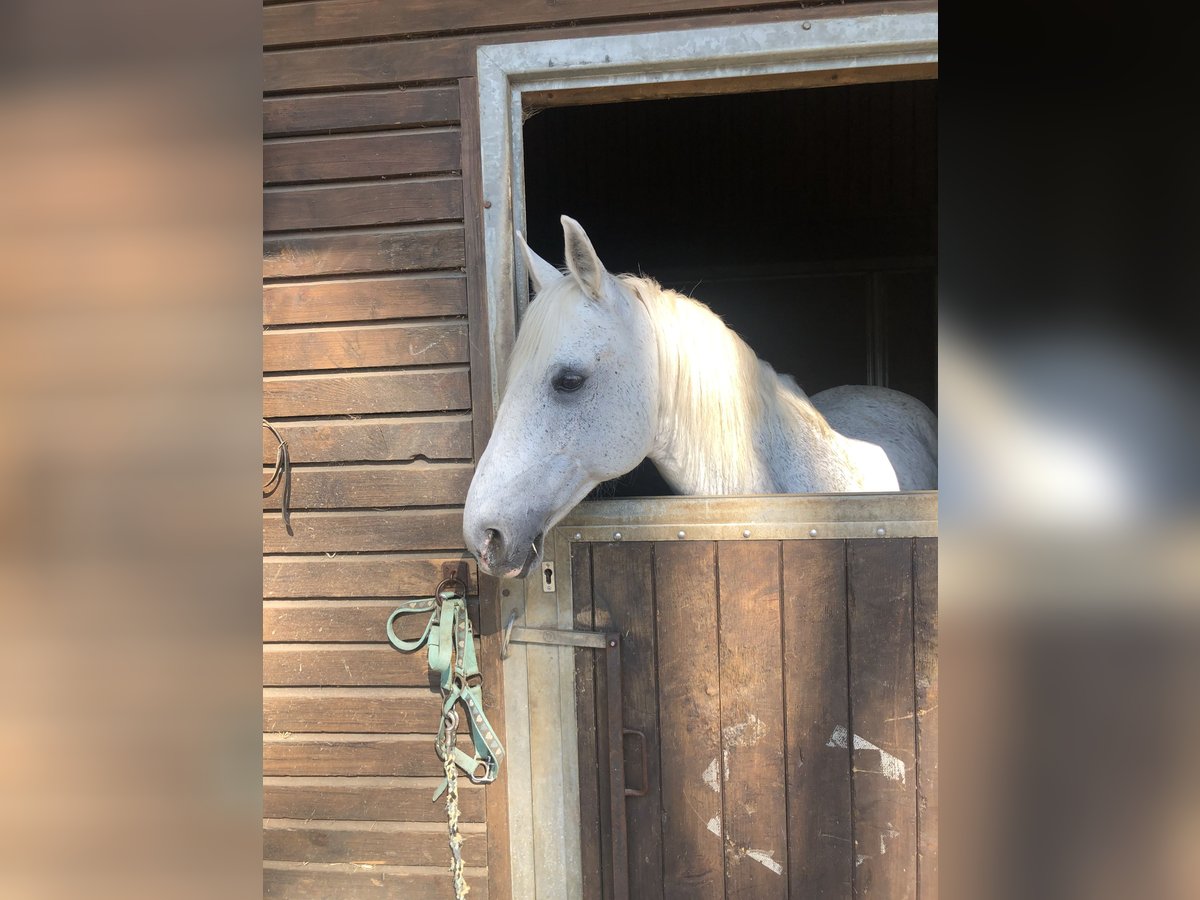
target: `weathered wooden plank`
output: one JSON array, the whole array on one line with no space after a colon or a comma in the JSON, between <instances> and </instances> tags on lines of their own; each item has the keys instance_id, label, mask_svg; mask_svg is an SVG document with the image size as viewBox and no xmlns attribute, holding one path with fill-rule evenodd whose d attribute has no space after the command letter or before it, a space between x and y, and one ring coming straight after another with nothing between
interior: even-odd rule
<instances>
[{"instance_id":1,"label":"weathered wooden plank","mask_svg":"<svg viewBox=\"0 0 1200 900\"><path fill-rule=\"evenodd\" d=\"M263 691L263 732L274 732L408 734L427 734L436 731L440 720L441 692L428 688L297 688L265 687ZM375 638L385 633L381 627Z\"/></svg>"},{"instance_id":2,"label":"weathered wooden plank","mask_svg":"<svg viewBox=\"0 0 1200 900\"><path fill-rule=\"evenodd\" d=\"M417 34L453 30L479 29L606 19L643 17L650 15L681 14L707 10L774 5L775 0L557 0L553 4L540 0L509 0L502 4L481 4L474 0L409 0L401 5L381 4L372 0L317 0L317 2L268 6L263 9L264 46L328 42L359 38Z\"/></svg>"},{"instance_id":3,"label":"weathered wooden plank","mask_svg":"<svg viewBox=\"0 0 1200 900\"><path fill-rule=\"evenodd\" d=\"M374 866L369 869L347 865L264 861L263 895L267 898L285 898L289 900L444 900L447 896L447 877L443 866L410 868L386 866ZM488 900L488 878L486 869L466 868L463 873L470 888L470 900Z\"/></svg>"},{"instance_id":4,"label":"weathered wooden plank","mask_svg":"<svg viewBox=\"0 0 1200 900\"><path fill-rule=\"evenodd\" d=\"M263 276L267 278L378 272L395 272L455 268L464 265L463 230L461 225L430 225L367 232L302 234L285 237L265 237L263 243Z\"/></svg>"},{"instance_id":5,"label":"weathered wooden plank","mask_svg":"<svg viewBox=\"0 0 1200 900\"><path fill-rule=\"evenodd\" d=\"M263 414L266 418L358 414L466 410L470 407L469 375L465 367L430 370L284 376L270 376L263 379Z\"/></svg>"},{"instance_id":6,"label":"weathered wooden plank","mask_svg":"<svg viewBox=\"0 0 1200 900\"><path fill-rule=\"evenodd\" d=\"M280 283L263 285L263 321L264 325L357 321L396 318L463 315L467 312L465 280L461 274L444 273L425 276L401 275L294 283Z\"/></svg>"},{"instance_id":7,"label":"weathered wooden plank","mask_svg":"<svg viewBox=\"0 0 1200 900\"><path fill-rule=\"evenodd\" d=\"M601 838L603 831L599 813L602 804L607 806L609 794L600 792L599 779L600 769L608 764L600 761L598 746L599 731L606 727L596 705L596 679L604 677L603 657L589 649L575 650L575 694L577 717L577 742L579 761L581 875L583 900L601 900L603 893L603 870L607 857L602 856ZM594 618L590 544L572 543L571 548L571 569L574 628L585 631L594 631Z\"/></svg>"},{"instance_id":8,"label":"weathered wooden plank","mask_svg":"<svg viewBox=\"0 0 1200 900\"><path fill-rule=\"evenodd\" d=\"M378 90L268 98L263 100L263 134L269 136L353 129L402 127L455 124L459 116L459 102L457 86Z\"/></svg>"},{"instance_id":9,"label":"weathered wooden plank","mask_svg":"<svg viewBox=\"0 0 1200 900\"><path fill-rule=\"evenodd\" d=\"M783 544L783 624L785 717L786 733L789 884L792 897L849 899L852 895L853 852L851 826L851 781L849 749L828 746L835 729L849 721L849 701L847 680L845 542L832 540L788 541Z\"/></svg>"},{"instance_id":10,"label":"weathered wooden plank","mask_svg":"<svg viewBox=\"0 0 1200 900\"><path fill-rule=\"evenodd\" d=\"M444 865L448 855L445 828L433 823L363 822L344 822L313 825L293 820L264 820L263 859L305 862L338 862L364 865ZM460 828L463 833L462 855L466 865L479 866L486 864L486 843L483 836L483 826L463 823Z\"/></svg>"},{"instance_id":11,"label":"weathered wooden plank","mask_svg":"<svg viewBox=\"0 0 1200 900\"><path fill-rule=\"evenodd\" d=\"M360 776L364 775L438 777L443 775L442 765L433 748L434 732L424 735L345 735L263 734L263 774L277 776ZM470 737L459 735L459 747L471 753Z\"/></svg>"},{"instance_id":12,"label":"weathered wooden plank","mask_svg":"<svg viewBox=\"0 0 1200 900\"><path fill-rule=\"evenodd\" d=\"M473 465L458 463L427 463L419 460L411 463L392 465L339 466L328 468L292 468L290 507L294 510L446 505L463 503L473 474ZM263 498L263 509L280 509L280 492L276 491ZM271 475L264 472L264 481Z\"/></svg>"},{"instance_id":13,"label":"weathered wooden plank","mask_svg":"<svg viewBox=\"0 0 1200 900\"><path fill-rule=\"evenodd\" d=\"M466 363L468 355L466 321L320 327L263 332L263 366L265 372Z\"/></svg>"},{"instance_id":14,"label":"weathered wooden plank","mask_svg":"<svg viewBox=\"0 0 1200 900\"><path fill-rule=\"evenodd\" d=\"M717 606L716 545L708 542L655 543L654 562L658 648L660 739L673 761L662 770L663 868L664 898L725 898L724 849L718 833L722 817L722 783L721 710Z\"/></svg>"},{"instance_id":15,"label":"weathered wooden plank","mask_svg":"<svg viewBox=\"0 0 1200 900\"><path fill-rule=\"evenodd\" d=\"M355 551L409 551L458 549L463 546L461 509L435 510L414 509L402 511L317 512L293 514L291 522L294 534L288 535L278 515L265 515L263 523L263 550L268 553L288 553ZM449 561L440 559L431 567L425 561L405 558L340 556L326 561L364 566L363 571L373 571L373 566L382 566L396 573L402 585L432 575ZM290 574L279 571L280 586L294 579L326 578L335 583L342 581L333 568L322 573L315 569L306 569L298 560ZM473 560L462 561L474 578ZM305 594L268 595L266 596L321 596ZM347 567L345 578L357 579ZM293 565L282 560L275 560L281 566ZM330 596L355 596L336 593Z\"/></svg>"},{"instance_id":16,"label":"weathered wooden plank","mask_svg":"<svg viewBox=\"0 0 1200 900\"><path fill-rule=\"evenodd\" d=\"M406 176L458 171L461 139L457 128L431 128L378 133L345 135L319 138L293 138L269 140L263 144L263 179L266 184L387 176Z\"/></svg>"},{"instance_id":17,"label":"weathered wooden plank","mask_svg":"<svg viewBox=\"0 0 1200 900\"><path fill-rule=\"evenodd\" d=\"M786 829L784 746L783 669L779 633L781 591L780 576L780 545L776 542L718 542L720 649L720 697L724 791L724 816L720 826L725 852L726 891L729 897L786 898L788 890L787 870L789 862Z\"/></svg>"},{"instance_id":18,"label":"weathered wooden plank","mask_svg":"<svg viewBox=\"0 0 1200 900\"><path fill-rule=\"evenodd\" d=\"M485 199L483 193L481 143L479 116L478 86L475 78L465 78L460 81L461 98L460 103L463 114L461 171L462 177L464 240L467 275L467 287L470 333L476 337L470 344L471 395L477 400L473 413L473 429L476 458L481 455L490 437L493 423L492 384L490 354L494 352L487 337L489 330L485 261L486 256L483 219Z\"/></svg>"},{"instance_id":19,"label":"weathered wooden plank","mask_svg":"<svg viewBox=\"0 0 1200 900\"><path fill-rule=\"evenodd\" d=\"M269 92L307 90L338 87L388 86L408 81L427 81L469 77L474 75L476 47L531 40L549 40L650 32L689 30L726 25L763 24L804 19L810 20L848 15L845 5L817 8L767 10L662 18L528 30L504 30L447 37L388 41L265 52L263 59L264 91ZM853 13L861 15L937 10L937 0L855 3Z\"/></svg>"},{"instance_id":20,"label":"weathered wooden plank","mask_svg":"<svg viewBox=\"0 0 1200 900\"><path fill-rule=\"evenodd\" d=\"M462 215L462 191L460 178L424 178L362 184L358 183L270 189L263 194L263 227L266 232L352 226L385 225L460 219Z\"/></svg>"},{"instance_id":21,"label":"weathered wooden plank","mask_svg":"<svg viewBox=\"0 0 1200 900\"><path fill-rule=\"evenodd\" d=\"M426 658L421 654L401 653L385 641L379 644L265 644L263 650L263 668L264 686L372 686L427 687L432 683Z\"/></svg>"},{"instance_id":22,"label":"weathered wooden plank","mask_svg":"<svg viewBox=\"0 0 1200 900\"><path fill-rule=\"evenodd\" d=\"M387 619L399 602L394 598L379 600L265 600L263 606L263 642L377 642L385 632ZM431 594L435 585L431 581L424 593Z\"/></svg>"},{"instance_id":23,"label":"weathered wooden plank","mask_svg":"<svg viewBox=\"0 0 1200 900\"><path fill-rule=\"evenodd\" d=\"M269 776L263 779L263 816L270 818L286 818L308 820L336 820L445 822L444 804L432 803L430 798L441 780L435 777L336 776L290 777ZM484 789L464 779L459 784L459 803L462 820L466 822L483 822L485 817Z\"/></svg>"},{"instance_id":24,"label":"weathered wooden plank","mask_svg":"<svg viewBox=\"0 0 1200 900\"><path fill-rule=\"evenodd\" d=\"M642 783L640 739L632 736L627 742L626 781L630 789L647 789L646 797L629 797L626 805L628 829L630 896L648 900L663 897L663 857L661 803L661 759L658 726L658 673L655 666L655 619L652 613L653 583L652 544L644 542L598 544L593 547L593 596L596 609L608 610L614 625L622 633L622 693L625 727L644 732L648 767L646 782Z\"/></svg>"},{"instance_id":25,"label":"weathered wooden plank","mask_svg":"<svg viewBox=\"0 0 1200 900\"><path fill-rule=\"evenodd\" d=\"M919 538L914 541L914 647L916 696L917 786L917 896L923 900L937 900L939 875L938 840L939 803L938 796L938 595L938 542L932 538Z\"/></svg>"},{"instance_id":26,"label":"weathered wooden plank","mask_svg":"<svg viewBox=\"0 0 1200 900\"><path fill-rule=\"evenodd\" d=\"M855 898L887 897L891 900L905 900L916 896L916 818L912 592L912 541L908 539L862 539L849 542L847 558L849 607L850 694L852 717L849 730L831 738L831 744L850 744L853 764L853 827L855 852L854 891Z\"/></svg>"},{"instance_id":27,"label":"weathered wooden plank","mask_svg":"<svg viewBox=\"0 0 1200 900\"><path fill-rule=\"evenodd\" d=\"M428 596L443 578L465 576L474 590L476 568L473 559L454 558L428 559L406 556L370 556L267 557L263 560L264 594L268 597L411 597Z\"/></svg>"},{"instance_id":28,"label":"weathered wooden plank","mask_svg":"<svg viewBox=\"0 0 1200 900\"><path fill-rule=\"evenodd\" d=\"M420 455L430 460L470 459L472 452L472 423L468 415L405 418L273 423L276 429L287 443L292 463L404 461ZM263 465L274 465L278 444L274 434L263 428Z\"/></svg>"}]
</instances>

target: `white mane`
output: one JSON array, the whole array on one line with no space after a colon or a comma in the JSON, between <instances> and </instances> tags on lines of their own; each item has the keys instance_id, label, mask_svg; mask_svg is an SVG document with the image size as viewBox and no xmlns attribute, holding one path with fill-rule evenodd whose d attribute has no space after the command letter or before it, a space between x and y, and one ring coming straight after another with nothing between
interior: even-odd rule
<instances>
[{"instance_id":1,"label":"white mane","mask_svg":"<svg viewBox=\"0 0 1200 900\"><path fill-rule=\"evenodd\" d=\"M663 289L653 278L620 276L643 300L654 324L659 353L660 451L675 447L672 459L659 460L695 493L761 492L782 490L770 471L761 466L748 469L747 462L771 457L770 448L764 445L777 422L799 416L826 436L830 433L829 425L790 376L780 376L707 306L678 292Z\"/></svg>"},{"instance_id":2,"label":"white mane","mask_svg":"<svg viewBox=\"0 0 1200 900\"><path fill-rule=\"evenodd\" d=\"M654 327L658 351L660 427L653 456L676 487L689 492L718 494L783 491L769 470L752 462L771 458L770 448L764 445L780 422L800 417L826 441L833 439L828 423L790 376L781 376L703 303L661 286L652 278L625 274L614 277L631 290L646 308ZM571 313L576 306L590 302L573 278L565 277L541 291L526 310L508 367L508 385L526 366L544 367L573 325Z\"/></svg>"}]
</instances>

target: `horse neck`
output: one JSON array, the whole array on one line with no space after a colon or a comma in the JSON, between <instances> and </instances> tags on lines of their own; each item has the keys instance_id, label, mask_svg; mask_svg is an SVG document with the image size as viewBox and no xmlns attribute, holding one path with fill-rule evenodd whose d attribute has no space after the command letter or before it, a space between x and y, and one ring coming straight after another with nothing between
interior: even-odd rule
<instances>
[{"instance_id":1,"label":"horse neck","mask_svg":"<svg viewBox=\"0 0 1200 900\"><path fill-rule=\"evenodd\" d=\"M653 449L649 455L675 489L688 494L762 493L789 490L774 459L778 439L787 441L793 460L811 457L811 466L816 467L830 427L794 384L784 387L775 372L766 364L706 306L674 292L654 287L641 291L654 326L659 359L659 425ZM797 395L780 402L780 391L793 392Z\"/></svg>"}]
</instances>

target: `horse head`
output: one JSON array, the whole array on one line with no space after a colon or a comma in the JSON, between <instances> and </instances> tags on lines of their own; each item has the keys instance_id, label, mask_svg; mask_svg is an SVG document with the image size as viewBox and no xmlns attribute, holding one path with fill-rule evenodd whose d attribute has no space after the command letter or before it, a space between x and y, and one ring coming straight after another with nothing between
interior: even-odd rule
<instances>
[{"instance_id":1,"label":"horse head","mask_svg":"<svg viewBox=\"0 0 1200 900\"><path fill-rule=\"evenodd\" d=\"M563 215L566 274L535 254L519 233L517 239L536 294L523 319L509 365L507 378L492 434L471 482L464 512L464 539L485 573L507 577L524 577L540 556L543 536L599 483L629 472L649 454L657 426L657 350L653 324L635 285L607 272L580 224Z\"/></svg>"}]
</instances>

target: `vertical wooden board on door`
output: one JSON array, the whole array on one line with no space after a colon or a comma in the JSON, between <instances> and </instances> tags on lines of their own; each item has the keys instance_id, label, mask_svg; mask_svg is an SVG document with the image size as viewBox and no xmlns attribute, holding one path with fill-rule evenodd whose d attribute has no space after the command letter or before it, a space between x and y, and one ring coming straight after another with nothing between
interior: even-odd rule
<instances>
[{"instance_id":1,"label":"vertical wooden board on door","mask_svg":"<svg viewBox=\"0 0 1200 900\"><path fill-rule=\"evenodd\" d=\"M916 797L912 593L912 539L863 539L850 541L847 552L851 720L840 740L850 746L853 765L853 826L855 850L854 897L908 900L916 896Z\"/></svg>"},{"instance_id":2,"label":"vertical wooden board on door","mask_svg":"<svg viewBox=\"0 0 1200 900\"><path fill-rule=\"evenodd\" d=\"M939 814L938 791L938 594L937 590L938 544L936 538L917 538L914 543L913 569L915 682L916 686L917 796L917 896L923 900L936 900L938 893L938 828Z\"/></svg>"},{"instance_id":3,"label":"vertical wooden board on door","mask_svg":"<svg viewBox=\"0 0 1200 900\"><path fill-rule=\"evenodd\" d=\"M720 826L725 848L726 895L730 898L786 898L788 892L784 744L783 674L780 627L781 571L779 542L718 542L722 755L724 783L724 814Z\"/></svg>"},{"instance_id":4,"label":"vertical wooden board on door","mask_svg":"<svg viewBox=\"0 0 1200 900\"><path fill-rule=\"evenodd\" d=\"M601 768L598 747L598 731L606 726L596 710L596 682L604 677L603 654L591 649L576 649L575 654L575 693L579 763L581 871L583 900L601 900L603 893L603 861L609 857L602 855L601 837L605 832L600 820L600 810L607 807L607 791L601 791ZM571 543L571 571L574 626L577 630L592 631L596 628L592 599L591 556L589 543Z\"/></svg>"},{"instance_id":5,"label":"vertical wooden board on door","mask_svg":"<svg viewBox=\"0 0 1200 900\"><path fill-rule=\"evenodd\" d=\"M626 807L627 814L629 857L629 896L641 900L659 900L663 897L660 749L658 734L658 683L655 648L655 625L652 571L652 544L643 542L597 544L592 547L593 599L597 612L602 608L610 611L614 625L622 637L623 702L625 727L642 731L646 735L647 784L641 785L640 757L635 738L629 742L630 755L626 757L626 777L629 788L647 788L646 797L629 797Z\"/></svg>"},{"instance_id":6,"label":"vertical wooden board on door","mask_svg":"<svg viewBox=\"0 0 1200 900\"><path fill-rule=\"evenodd\" d=\"M783 545L783 655L787 764L788 850L790 894L798 898L851 898L854 855L851 828L851 778L849 749L829 745L837 727L845 728L849 720L846 599L845 542L840 540L787 541Z\"/></svg>"},{"instance_id":7,"label":"vertical wooden board on door","mask_svg":"<svg viewBox=\"0 0 1200 900\"><path fill-rule=\"evenodd\" d=\"M716 545L710 542L656 543L654 549L654 576L658 655L660 739L665 758L662 773L663 869L665 900L724 898L724 855L720 829L721 815L721 774L720 685L716 582Z\"/></svg>"}]
</instances>

